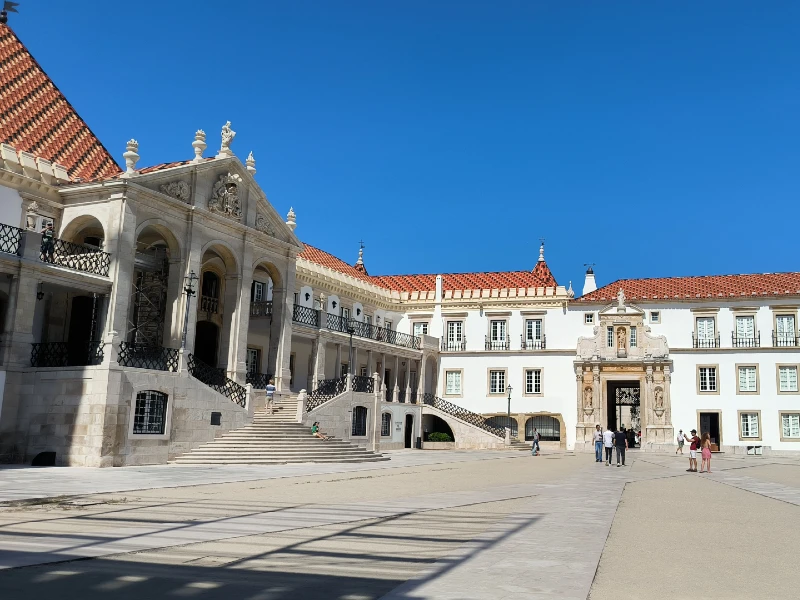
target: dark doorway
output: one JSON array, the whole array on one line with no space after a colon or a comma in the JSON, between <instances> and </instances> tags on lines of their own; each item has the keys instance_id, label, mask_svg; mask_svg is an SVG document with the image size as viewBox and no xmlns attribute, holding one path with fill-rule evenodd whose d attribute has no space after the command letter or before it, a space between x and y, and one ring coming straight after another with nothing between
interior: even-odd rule
<instances>
[{"instance_id":1,"label":"dark doorway","mask_svg":"<svg viewBox=\"0 0 800 600\"><path fill-rule=\"evenodd\" d=\"M95 301L93 297L85 296L77 296L72 299L68 337L68 365L84 365L93 364L91 360L92 350L89 343L94 337L94 315Z\"/></svg>"},{"instance_id":2,"label":"dark doorway","mask_svg":"<svg viewBox=\"0 0 800 600\"><path fill-rule=\"evenodd\" d=\"M407 448L412 448L413 446L413 415L408 414L405 418L405 425L404 438L405 442L404 447Z\"/></svg>"},{"instance_id":3,"label":"dark doorway","mask_svg":"<svg viewBox=\"0 0 800 600\"><path fill-rule=\"evenodd\" d=\"M701 412L699 415L699 423L700 437L704 433L708 432L709 433L713 451L718 451L721 444L720 421L720 412Z\"/></svg>"},{"instance_id":4,"label":"dark doorway","mask_svg":"<svg viewBox=\"0 0 800 600\"><path fill-rule=\"evenodd\" d=\"M217 367L217 349L219 329L216 324L208 321L198 321L196 325L196 332L194 348L194 356L211 367Z\"/></svg>"},{"instance_id":5,"label":"dark doorway","mask_svg":"<svg viewBox=\"0 0 800 600\"><path fill-rule=\"evenodd\" d=\"M607 381L607 425L612 431L616 431L619 426L623 425L627 428L637 431L641 428L640 415L640 381Z\"/></svg>"}]
</instances>

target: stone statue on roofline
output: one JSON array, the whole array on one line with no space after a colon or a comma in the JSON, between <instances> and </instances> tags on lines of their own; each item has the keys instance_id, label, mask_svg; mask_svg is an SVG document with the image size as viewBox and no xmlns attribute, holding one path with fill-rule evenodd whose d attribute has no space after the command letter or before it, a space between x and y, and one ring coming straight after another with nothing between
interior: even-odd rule
<instances>
[{"instance_id":1,"label":"stone statue on roofline","mask_svg":"<svg viewBox=\"0 0 800 600\"><path fill-rule=\"evenodd\" d=\"M229 121L222 127L221 134L221 147L217 157L229 157L233 156L233 152L231 151L230 146L236 136L236 132L231 129L231 122Z\"/></svg>"}]
</instances>

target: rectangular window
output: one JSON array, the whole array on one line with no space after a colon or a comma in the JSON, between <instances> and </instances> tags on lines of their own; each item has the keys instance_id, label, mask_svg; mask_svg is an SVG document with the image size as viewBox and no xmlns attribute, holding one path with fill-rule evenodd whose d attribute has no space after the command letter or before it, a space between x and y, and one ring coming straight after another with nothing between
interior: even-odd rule
<instances>
[{"instance_id":1,"label":"rectangular window","mask_svg":"<svg viewBox=\"0 0 800 600\"><path fill-rule=\"evenodd\" d=\"M133 434L146 434L163 435L165 432L166 414L168 395L157 391L150 390L141 392L136 395L134 414Z\"/></svg>"},{"instance_id":2,"label":"rectangular window","mask_svg":"<svg viewBox=\"0 0 800 600\"><path fill-rule=\"evenodd\" d=\"M797 392L798 388L797 367L795 366L779 366L779 392Z\"/></svg>"},{"instance_id":3,"label":"rectangular window","mask_svg":"<svg viewBox=\"0 0 800 600\"><path fill-rule=\"evenodd\" d=\"M776 315L776 346L793 346L795 343L796 332L794 315Z\"/></svg>"},{"instance_id":4,"label":"rectangular window","mask_svg":"<svg viewBox=\"0 0 800 600\"><path fill-rule=\"evenodd\" d=\"M364 323L368 325L371 325L372 321L372 317L370 315L364 314Z\"/></svg>"},{"instance_id":5,"label":"rectangular window","mask_svg":"<svg viewBox=\"0 0 800 600\"><path fill-rule=\"evenodd\" d=\"M490 370L490 394L505 394L505 371L501 370Z\"/></svg>"},{"instance_id":6,"label":"rectangular window","mask_svg":"<svg viewBox=\"0 0 800 600\"><path fill-rule=\"evenodd\" d=\"M526 321L526 341L530 342L542 340L542 319L530 319Z\"/></svg>"},{"instance_id":7,"label":"rectangular window","mask_svg":"<svg viewBox=\"0 0 800 600\"><path fill-rule=\"evenodd\" d=\"M446 395L460 395L462 388L462 372L460 371L446 371Z\"/></svg>"},{"instance_id":8,"label":"rectangular window","mask_svg":"<svg viewBox=\"0 0 800 600\"><path fill-rule=\"evenodd\" d=\"M742 412L740 414L741 430L741 438L759 438L760 436L759 432L758 413L752 413Z\"/></svg>"},{"instance_id":9,"label":"rectangular window","mask_svg":"<svg viewBox=\"0 0 800 600\"><path fill-rule=\"evenodd\" d=\"M740 392L750 392L754 393L757 392L757 370L755 366L740 366L738 369L738 383Z\"/></svg>"},{"instance_id":10,"label":"rectangular window","mask_svg":"<svg viewBox=\"0 0 800 600\"><path fill-rule=\"evenodd\" d=\"M716 367L699 367L699 388L700 392L717 392L717 378Z\"/></svg>"},{"instance_id":11,"label":"rectangular window","mask_svg":"<svg viewBox=\"0 0 800 600\"><path fill-rule=\"evenodd\" d=\"M755 338L754 323L754 316L737 316L735 321L736 331L736 336L737 340L751 340Z\"/></svg>"},{"instance_id":12,"label":"rectangular window","mask_svg":"<svg viewBox=\"0 0 800 600\"><path fill-rule=\"evenodd\" d=\"M587 324L593 324L594 322L594 314L592 313L585 313L584 316L584 323Z\"/></svg>"},{"instance_id":13,"label":"rectangular window","mask_svg":"<svg viewBox=\"0 0 800 600\"><path fill-rule=\"evenodd\" d=\"M428 334L428 322L414 322L413 328L414 336L420 336Z\"/></svg>"},{"instance_id":14,"label":"rectangular window","mask_svg":"<svg viewBox=\"0 0 800 600\"><path fill-rule=\"evenodd\" d=\"M506 339L506 321L502 320L491 320L491 340L494 342L504 342Z\"/></svg>"},{"instance_id":15,"label":"rectangular window","mask_svg":"<svg viewBox=\"0 0 800 600\"><path fill-rule=\"evenodd\" d=\"M699 317L696 319L697 329L697 338L703 340L711 340L715 339L715 321L714 317Z\"/></svg>"},{"instance_id":16,"label":"rectangular window","mask_svg":"<svg viewBox=\"0 0 800 600\"><path fill-rule=\"evenodd\" d=\"M613 327L609 326L608 328L607 326L607 347L612 348L613 346L614 338L613 331Z\"/></svg>"},{"instance_id":17,"label":"rectangular window","mask_svg":"<svg viewBox=\"0 0 800 600\"><path fill-rule=\"evenodd\" d=\"M782 423L782 438L800 439L800 413L782 413L781 417Z\"/></svg>"},{"instance_id":18,"label":"rectangular window","mask_svg":"<svg viewBox=\"0 0 800 600\"><path fill-rule=\"evenodd\" d=\"M651 311L650 314L650 319L651 323L660 323L660 311Z\"/></svg>"},{"instance_id":19,"label":"rectangular window","mask_svg":"<svg viewBox=\"0 0 800 600\"><path fill-rule=\"evenodd\" d=\"M463 322L459 321L449 321L447 324L447 328L448 342L454 343L457 342L461 342L463 338Z\"/></svg>"},{"instance_id":20,"label":"rectangular window","mask_svg":"<svg viewBox=\"0 0 800 600\"><path fill-rule=\"evenodd\" d=\"M367 369L367 367L365 366L361 366L360 369L360 374L363 378L364 377L368 376Z\"/></svg>"},{"instance_id":21,"label":"rectangular window","mask_svg":"<svg viewBox=\"0 0 800 600\"><path fill-rule=\"evenodd\" d=\"M251 288L251 300L254 302L259 302L265 299L266 286L264 283L257 281L253 281Z\"/></svg>"},{"instance_id":22,"label":"rectangular window","mask_svg":"<svg viewBox=\"0 0 800 600\"><path fill-rule=\"evenodd\" d=\"M525 393L530 395L535 394L542 394L542 376L541 369L527 369L525 372L525 384L526 388Z\"/></svg>"},{"instance_id":23,"label":"rectangular window","mask_svg":"<svg viewBox=\"0 0 800 600\"><path fill-rule=\"evenodd\" d=\"M260 367L261 363L260 356L260 350L253 348L247 348L246 363L246 368L248 373L260 373Z\"/></svg>"},{"instance_id":24,"label":"rectangular window","mask_svg":"<svg viewBox=\"0 0 800 600\"><path fill-rule=\"evenodd\" d=\"M381 436L386 437L391 436L391 427L392 417L391 413L386 412L382 414L381 429Z\"/></svg>"},{"instance_id":25,"label":"rectangular window","mask_svg":"<svg viewBox=\"0 0 800 600\"><path fill-rule=\"evenodd\" d=\"M387 331L391 331L392 330L393 322L389 320L385 320L385 328Z\"/></svg>"},{"instance_id":26,"label":"rectangular window","mask_svg":"<svg viewBox=\"0 0 800 600\"><path fill-rule=\"evenodd\" d=\"M294 304L297 305L298 303L299 298L299 294L298 293L294 293Z\"/></svg>"},{"instance_id":27,"label":"rectangular window","mask_svg":"<svg viewBox=\"0 0 800 600\"><path fill-rule=\"evenodd\" d=\"M351 312L350 308L346 308L342 307L342 315L341 313L342 318L345 322L349 322L351 316Z\"/></svg>"},{"instance_id":28,"label":"rectangular window","mask_svg":"<svg viewBox=\"0 0 800 600\"><path fill-rule=\"evenodd\" d=\"M630 347L633 348L637 346L637 332L636 327L631 327L630 330Z\"/></svg>"}]
</instances>

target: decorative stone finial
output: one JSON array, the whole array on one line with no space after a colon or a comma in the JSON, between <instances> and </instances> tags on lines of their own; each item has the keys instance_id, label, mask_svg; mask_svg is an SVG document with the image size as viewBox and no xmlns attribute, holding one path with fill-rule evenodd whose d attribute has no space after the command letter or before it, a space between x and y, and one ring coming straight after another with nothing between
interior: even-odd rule
<instances>
[{"instance_id":1,"label":"decorative stone finial","mask_svg":"<svg viewBox=\"0 0 800 600\"><path fill-rule=\"evenodd\" d=\"M544 262L544 240L542 240L541 243L539 251L539 257L537 262Z\"/></svg>"},{"instance_id":2,"label":"decorative stone finial","mask_svg":"<svg viewBox=\"0 0 800 600\"><path fill-rule=\"evenodd\" d=\"M567 290L567 293L570 298L574 297L574 291L572 287L572 283L570 279L569 284L569 286Z\"/></svg>"},{"instance_id":3,"label":"decorative stone finial","mask_svg":"<svg viewBox=\"0 0 800 600\"><path fill-rule=\"evenodd\" d=\"M294 231L296 227L296 215L291 206L287 215L287 219L286 223L289 228Z\"/></svg>"},{"instance_id":4,"label":"decorative stone finial","mask_svg":"<svg viewBox=\"0 0 800 600\"><path fill-rule=\"evenodd\" d=\"M196 163L203 161L203 153L207 146L206 141L206 133L201 129L196 131L195 136L195 140L191 143L194 149L195 157L192 161Z\"/></svg>"},{"instance_id":5,"label":"decorative stone finial","mask_svg":"<svg viewBox=\"0 0 800 600\"><path fill-rule=\"evenodd\" d=\"M230 146L237 133L231 129L231 122L229 121L222 127L221 134L221 146L217 158L225 158L234 156L233 152L231 151Z\"/></svg>"},{"instance_id":6,"label":"decorative stone finial","mask_svg":"<svg viewBox=\"0 0 800 600\"><path fill-rule=\"evenodd\" d=\"M248 156L246 160L246 165L247 171L251 173L254 177L256 173L255 161L252 150Z\"/></svg>"},{"instance_id":7,"label":"decorative stone finial","mask_svg":"<svg viewBox=\"0 0 800 600\"><path fill-rule=\"evenodd\" d=\"M126 165L126 171L124 176L130 176L136 173L135 166L140 157L138 153L138 142L134 139L132 139L127 142L126 151L123 155Z\"/></svg>"},{"instance_id":8,"label":"decorative stone finial","mask_svg":"<svg viewBox=\"0 0 800 600\"><path fill-rule=\"evenodd\" d=\"M354 267L359 271L367 275L368 273L364 264L363 257L364 244L361 240L359 250L358 259Z\"/></svg>"}]
</instances>

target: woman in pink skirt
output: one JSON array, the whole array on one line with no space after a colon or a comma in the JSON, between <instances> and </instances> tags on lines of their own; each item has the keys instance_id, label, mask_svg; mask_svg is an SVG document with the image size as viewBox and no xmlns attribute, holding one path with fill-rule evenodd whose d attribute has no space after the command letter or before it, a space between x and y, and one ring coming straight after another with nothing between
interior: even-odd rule
<instances>
[{"instance_id":1,"label":"woman in pink skirt","mask_svg":"<svg viewBox=\"0 0 800 600\"><path fill-rule=\"evenodd\" d=\"M710 434L707 432L702 434L701 443L701 456L702 460L701 464L700 473L705 472L711 473L710 467L711 455L711 449Z\"/></svg>"}]
</instances>

